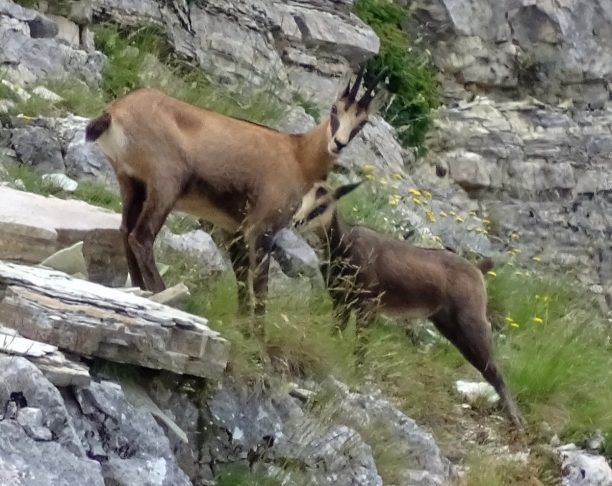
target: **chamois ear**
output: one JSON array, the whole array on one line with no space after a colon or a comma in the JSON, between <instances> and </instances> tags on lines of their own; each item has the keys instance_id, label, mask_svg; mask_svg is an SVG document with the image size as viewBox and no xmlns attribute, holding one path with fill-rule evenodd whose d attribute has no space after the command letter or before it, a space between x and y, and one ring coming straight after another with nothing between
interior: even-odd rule
<instances>
[{"instance_id":1,"label":"chamois ear","mask_svg":"<svg viewBox=\"0 0 612 486\"><path fill-rule=\"evenodd\" d=\"M337 188L336 189L334 193L334 200L338 200L353 191L362 184L363 180L358 182L341 186Z\"/></svg>"}]
</instances>

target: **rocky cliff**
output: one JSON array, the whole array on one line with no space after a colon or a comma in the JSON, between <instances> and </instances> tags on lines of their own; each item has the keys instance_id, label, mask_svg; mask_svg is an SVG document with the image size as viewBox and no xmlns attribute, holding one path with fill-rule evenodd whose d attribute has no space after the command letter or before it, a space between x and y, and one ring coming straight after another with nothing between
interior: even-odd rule
<instances>
[{"instance_id":1,"label":"rocky cliff","mask_svg":"<svg viewBox=\"0 0 612 486\"><path fill-rule=\"evenodd\" d=\"M74 471L94 484L209 484L229 467L314 484L382 484L379 443L403 458L393 477L398 484L447 484L456 473L432 436L369 384L357 393L331 378L316 384L298 371L294 383L273 375L246 384L220 372L228 359L225 339L207 328L207 320L191 318L159 303L92 284L81 288L77 277L120 288L126 284L115 214L54 199L44 199L3 188L0 194L0 258L60 267L72 276L2 264L0 275L0 352L13 357L0 357L0 429L0 483L25 484L36 475L48 484L74 484ZM404 28L423 37L438 68L443 101L421 158L398 142L393 128L380 115L364 128L342 157L350 179L367 176L390 190L396 225L404 236L494 258L507 253L526 264L534 258L586 284L606 310L612 305L612 116L610 97L612 78L611 0L569 1L416 0L407 3L413 14ZM314 125L317 112L324 116L344 76L379 50L379 37L352 13L353 0L236 0L228 1L82 0L71 2L39 2L36 8L25 8L9 0L0 0L0 172L15 161L54 178L63 188L93 180L114 188L114 177L100 151L83 140L87 117L69 114L37 116L33 101L60 106L66 103L49 82L58 78L85 82L87 97L104 89L107 58L95 43L94 26L104 22L133 33L151 25L169 41L173 55L203 70L211 84L228 92L265 93L286 109L273 125L298 133ZM208 234L198 229L179 235L163 233L164 249L205 262L205 275L220 275L228 266ZM290 276L316 277L316 257L303 241L288 231L279 237L276 256L282 270ZM604 460L570 448L561 452L569 480L585 470L606 482L609 469ZM481 441L483 430L479 425L457 440ZM277 270L272 287L296 290ZM329 394L335 397L331 412L316 410ZM132 364L119 370L99 364L101 359ZM145 57L148 53L133 46L121 55ZM76 252L80 257L67 268L61 259ZM12 187L25 188L23 180L10 180Z\"/></svg>"}]
</instances>

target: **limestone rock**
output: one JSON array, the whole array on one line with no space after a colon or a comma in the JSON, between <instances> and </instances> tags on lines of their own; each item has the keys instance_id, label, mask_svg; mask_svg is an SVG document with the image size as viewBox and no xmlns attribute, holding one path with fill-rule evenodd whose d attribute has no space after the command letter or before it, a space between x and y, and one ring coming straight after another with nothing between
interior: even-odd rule
<instances>
[{"instance_id":1,"label":"limestone rock","mask_svg":"<svg viewBox=\"0 0 612 486\"><path fill-rule=\"evenodd\" d=\"M52 172L56 171L63 172L64 166L61 147L50 131L42 127L33 127L28 129L23 128L19 128L12 130L11 144L21 161L38 169L45 172Z\"/></svg>"},{"instance_id":2,"label":"limestone rock","mask_svg":"<svg viewBox=\"0 0 612 486\"><path fill-rule=\"evenodd\" d=\"M35 440L42 441L48 441L52 440L52 431L43 425L43 415L41 409L30 407L20 408L17 417L17 421L24 429L28 436Z\"/></svg>"},{"instance_id":3,"label":"limestone rock","mask_svg":"<svg viewBox=\"0 0 612 486\"><path fill-rule=\"evenodd\" d=\"M57 442L45 442L37 441L28 436L25 431L16 421L5 420L0 422L0 483L8 485L25 486L32 484L66 486L71 486L75 484L85 484L93 486L104 486L104 480L101 473L100 464L84 457L79 457L63 447Z\"/></svg>"},{"instance_id":4,"label":"limestone rock","mask_svg":"<svg viewBox=\"0 0 612 486\"><path fill-rule=\"evenodd\" d=\"M274 244L275 244L274 255L282 270L288 276L294 278L301 276L313 277L319 273L319 261L315 252L300 235L288 229L283 229L276 234Z\"/></svg>"},{"instance_id":5,"label":"limestone rock","mask_svg":"<svg viewBox=\"0 0 612 486\"><path fill-rule=\"evenodd\" d=\"M603 486L612 484L612 470L603 456L591 454L579 449L573 444L569 444L557 448L555 451L561 464L562 486Z\"/></svg>"},{"instance_id":6,"label":"limestone rock","mask_svg":"<svg viewBox=\"0 0 612 486\"><path fill-rule=\"evenodd\" d=\"M85 281L73 279L64 274L42 268L28 267L0 262L0 284L5 288L0 305L0 319L6 326L17 330L24 337L49 343L83 356L96 356L114 361L198 376L218 377L226 367L228 356L228 342L217 333L208 328L206 320L151 301L147 299Z\"/></svg>"},{"instance_id":7,"label":"limestone rock","mask_svg":"<svg viewBox=\"0 0 612 486\"><path fill-rule=\"evenodd\" d=\"M105 58L100 52L86 52L55 38L58 32L57 23L33 10L20 7L7 0L3 0L0 6L0 41L3 48L0 52L0 64L6 66L5 76L21 85L33 84L49 78L60 78L70 76L83 80L93 85L97 85L101 79Z\"/></svg>"},{"instance_id":8,"label":"limestone rock","mask_svg":"<svg viewBox=\"0 0 612 486\"><path fill-rule=\"evenodd\" d=\"M229 268L221 253L209 234L201 230L193 230L183 234L177 235L163 229L158 238L160 248L172 257L182 257L186 256L192 259L201 269L210 274L218 274Z\"/></svg>"},{"instance_id":9,"label":"limestone rock","mask_svg":"<svg viewBox=\"0 0 612 486\"><path fill-rule=\"evenodd\" d=\"M75 360L70 358L60 351L55 346L21 337L15 330L0 326L0 355L23 356L36 365L36 366L50 382L57 386L85 386L89 384L90 378L88 368Z\"/></svg>"},{"instance_id":10,"label":"limestone rock","mask_svg":"<svg viewBox=\"0 0 612 486\"><path fill-rule=\"evenodd\" d=\"M14 393L20 393L24 400L24 405L42 410L43 416L42 424L52 432L60 444L68 449L79 458L85 456L82 446L71 423L68 419L68 414L60 393L44 376L36 366L24 358L20 357L0 357L0 403L5 404L10 400Z\"/></svg>"},{"instance_id":11,"label":"limestone rock","mask_svg":"<svg viewBox=\"0 0 612 486\"><path fill-rule=\"evenodd\" d=\"M109 230L113 234L119 235L120 215L95 207L80 201L45 197L0 186L0 258L31 263L37 263L59 250L85 239L92 231L100 229ZM116 251L124 252L120 246Z\"/></svg>"},{"instance_id":12,"label":"limestone rock","mask_svg":"<svg viewBox=\"0 0 612 486\"><path fill-rule=\"evenodd\" d=\"M415 422L400 411L379 392L375 390L367 394L351 392L346 386L334 380L328 380L324 385L336 395L339 401L338 410L339 421L354 428L361 433L367 434L368 430L375 428L377 432L387 438L389 443L398 451L402 451L405 458L404 469L401 474L406 484L415 484L436 486L448 483L451 472L450 462L443 456L432 435L418 426Z\"/></svg>"},{"instance_id":13,"label":"limestone rock","mask_svg":"<svg viewBox=\"0 0 612 486\"><path fill-rule=\"evenodd\" d=\"M323 106L329 104L339 88L339 78L349 70L349 66L355 66L378 52L379 40L371 29L349 12L349 1L329 2L296 0L288 2L277 0L241 0L229 3L221 0L214 0L203 3L189 3L174 1L161 5L153 0L126 1L122 0L103 0L94 4L95 14L129 25L145 23L164 26L177 52L189 59L193 59L216 79L230 85L245 84L261 89L271 86L288 86L275 92L280 99L289 100L294 91L299 91Z\"/></svg>"},{"instance_id":14,"label":"limestone rock","mask_svg":"<svg viewBox=\"0 0 612 486\"><path fill-rule=\"evenodd\" d=\"M429 37L434 49L433 60L449 78L461 84L471 83L489 90L499 90L519 87L552 100L569 96L578 103L598 109L604 105L608 96L607 84L612 78L610 20L606 13L612 6L610 0L598 0L560 5L553 2L509 1L500 3L494 0L418 0L412 4L414 25Z\"/></svg>"},{"instance_id":15,"label":"limestone rock","mask_svg":"<svg viewBox=\"0 0 612 486\"><path fill-rule=\"evenodd\" d=\"M87 233L84 238L82 252L86 268L86 275L90 281L111 287L120 287L124 285L128 274L127 263L124 247L124 240L121 234L114 229L100 229L93 230Z\"/></svg>"},{"instance_id":16,"label":"limestone rock","mask_svg":"<svg viewBox=\"0 0 612 486\"><path fill-rule=\"evenodd\" d=\"M98 383L92 383L90 387L78 390L76 396L80 408L85 417L80 416L74 406L68 406L72 417L80 418L80 424L76 427L80 433L83 429L93 431L82 436L85 443L85 449L89 451L103 451L106 457L102 457L102 473L107 483L125 486L141 483L146 484L158 484L162 486L187 485L191 484L185 474L178 466L169 446L169 443L161 428L147 411L138 410L128 402L119 385L106 381Z\"/></svg>"},{"instance_id":17,"label":"limestone rock","mask_svg":"<svg viewBox=\"0 0 612 486\"><path fill-rule=\"evenodd\" d=\"M306 415L301 409L297 400L280 390L269 394L240 388L231 383L224 383L216 392L209 404L214 423L229 434L230 442L224 446L230 451L229 461L236 454L243 457L245 453L259 451L263 456L259 458L265 464L267 458L274 458L274 462L282 463L286 461L301 465L300 472L277 472L290 484L305 482L320 485L336 485L345 486L354 485L373 486L382 485L382 481L377 472L371 449L355 430L343 425L325 425ZM256 462L256 467L262 466Z\"/></svg>"},{"instance_id":18,"label":"limestone rock","mask_svg":"<svg viewBox=\"0 0 612 486\"><path fill-rule=\"evenodd\" d=\"M84 242L80 241L69 247L62 249L51 255L41 262L41 265L46 267L66 273L70 275L74 275L79 273L84 274L87 272L85 261L82 250Z\"/></svg>"},{"instance_id":19,"label":"limestone rock","mask_svg":"<svg viewBox=\"0 0 612 486\"><path fill-rule=\"evenodd\" d=\"M494 388L489 384L485 382L475 382L463 380L457 380L455 383L455 388L459 395L470 404L475 404L482 400L491 406L499 401L499 397Z\"/></svg>"}]
</instances>

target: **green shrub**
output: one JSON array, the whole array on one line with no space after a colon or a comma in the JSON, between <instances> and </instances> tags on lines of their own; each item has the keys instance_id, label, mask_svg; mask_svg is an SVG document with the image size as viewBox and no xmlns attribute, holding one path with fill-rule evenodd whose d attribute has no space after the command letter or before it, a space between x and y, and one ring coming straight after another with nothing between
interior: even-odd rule
<instances>
[{"instance_id":1,"label":"green shrub","mask_svg":"<svg viewBox=\"0 0 612 486\"><path fill-rule=\"evenodd\" d=\"M385 68L388 79L388 89L393 95L392 100L386 109L385 117L397 130L402 144L420 149L432 122L431 113L438 105L438 89L433 66L426 51L408 37L402 29L408 15L407 10L389 0L356 0L354 7L354 12L378 34L381 44L379 54L369 60L367 66L370 80Z\"/></svg>"}]
</instances>

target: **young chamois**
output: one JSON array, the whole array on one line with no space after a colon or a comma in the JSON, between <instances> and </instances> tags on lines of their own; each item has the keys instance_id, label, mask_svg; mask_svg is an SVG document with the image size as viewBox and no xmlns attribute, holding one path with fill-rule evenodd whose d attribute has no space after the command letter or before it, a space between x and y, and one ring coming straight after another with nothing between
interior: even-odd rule
<instances>
[{"instance_id":1,"label":"young chamois","mask_svg":"<svg viewBox=\"0 0 612 486\"><path fill-rule=\"evenodd\" d=\"M483 274L492 267L490 260L483 260L478 267L449 250L420 248L403 241L388 238L364 227L348 225L336 211L336 201L356 188L360 183L342 186L333 191L325 183L316 183L304 197L301 206L293 217L294 226L302 232L314 232L323 244L323 257L322 272L339 318L338 329L346 328L352 310L356 311L356 324L358 339L358 352L363 354L365 343L363 331L378 311L410 318L429 318L443 335L456 346L463 355L498 392L513 423L521 429L522 423L521 415L508 390L493 358L491 327L486 315L487 297Z\"/></svg>"},{"instance_id":2,"label":"young chamois","mask_svg":"<svg viewBox=\"0 0 612 486\"><path fill-rule=\"evenodd\" d=\"M350 81L331 108L330 116L309 132L293 135L196 107L152 89L139 89L115 101L107 107L103 114L89 123L86 129L86 139L97 143L110 161L118 180L123 204L122 229L129 270L133 284L158 293L165 288L154 261L153 242L168 215L174 208L190 213L221 228L230 239L229 252L238 285L239 308L242 314L250 311L249 272L251 272L256 316L264 316L268 282L269 257L276 232L288 224L303 195L314 183L325 179L342 150L355 136L380 105L382 91L374 96L373 89L379 79L356 100L365 71L362 67L352 87Z\"/></svg>"}]
</instances>

